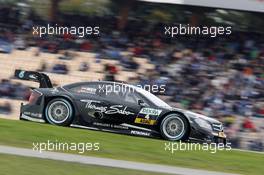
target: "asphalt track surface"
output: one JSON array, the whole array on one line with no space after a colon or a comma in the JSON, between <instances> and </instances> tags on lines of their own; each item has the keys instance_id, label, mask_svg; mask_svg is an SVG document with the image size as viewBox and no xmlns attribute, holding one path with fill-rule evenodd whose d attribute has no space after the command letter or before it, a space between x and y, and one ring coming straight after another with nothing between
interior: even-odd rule
<instances>
[{"instance_id":1,"label":"asphalt track surface","mask_svg":"<svg viewBox=\"0 0 264 175\"><path fill-rule=\"evenodd\" d=\"M151 172L162 173L182 175L235 175L233 174L225 173L194 169L177 167L171 166L159 165L155 164L141 163L129 161L117 160L106 158L100 158L88 156L70 154L53 152L45 152L47 151L40 153L39 151L35 151L30 149L19 148L6 146L0 146L0 153L27 157L31 157L44 159L48 159L68 162L72 162L84 164L103 166L107 167L120 168Z\"/></svg>"}]
</instances>

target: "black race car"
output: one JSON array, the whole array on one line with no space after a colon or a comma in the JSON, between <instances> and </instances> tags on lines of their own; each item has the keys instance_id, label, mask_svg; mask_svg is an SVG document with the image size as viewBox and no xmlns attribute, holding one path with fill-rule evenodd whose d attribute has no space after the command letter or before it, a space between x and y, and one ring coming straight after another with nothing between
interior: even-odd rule
<instances>
[{"instance_id":1,"label":"black race car","mask_svg":"<svg viewBox=\"0 0 264 175\"><path fill-rule=\"evenodd\" d=\"M20 79L35 81L40 83L40 88L33 89L29 99L29 103L25 105L21 103L21 108L20 119L38 122L45 122L56 125L63 126L68 126L127 134L151 137L160 137L164 139L173 141L182 140L192 140L192 139L209 142L221 142L226 143L226 136L224 133L222 123L214 119L190 111L174 108L169 105L151 93L138 87L131 85L113 82L102 81L88 82L81 82L53 88L48 76L42 73L30 71L16 70L14 76Z\"/></svg>"}]
</instances>

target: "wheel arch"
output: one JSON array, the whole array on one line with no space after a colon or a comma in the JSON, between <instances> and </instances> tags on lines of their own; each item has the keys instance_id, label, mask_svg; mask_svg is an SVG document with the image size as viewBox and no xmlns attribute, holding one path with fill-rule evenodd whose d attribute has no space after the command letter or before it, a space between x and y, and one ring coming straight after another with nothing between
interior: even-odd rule
<instances>
[{"instance_id":1,"label":"wheel arch","mask_svg":"<svg viewBox=\"0 0 264 175\"><path fill-rule=\"evenodd\" d=\"M61 98L66 100L72 105L73 109L73 115L75 116L79 115L79 113L76 103L75 104L74 100L70 99L72 98L66 95L58 95L56 96L49 96L45 97L44 102L43 114L45 114L45 109L48 103L52 100L57 98Z\"/></svg>"},{"instance_id":2,"label":"wheel arch","mask_svg":"<svg viewBox=\"0 0 264 175\"><path fill-rule=\"evenodd\" d=\"M160 127L162 120L167 116L171 114L176 114L180 115L185 118L188 124L188 129L187 134L188 132L187 137L189 137L191 133L191 126L190 121L186 115L183 115L185 114L179 111L170 111L165 113L160 117L159 117L158 121L157 126Z\"/></svg>"}]
</instances>

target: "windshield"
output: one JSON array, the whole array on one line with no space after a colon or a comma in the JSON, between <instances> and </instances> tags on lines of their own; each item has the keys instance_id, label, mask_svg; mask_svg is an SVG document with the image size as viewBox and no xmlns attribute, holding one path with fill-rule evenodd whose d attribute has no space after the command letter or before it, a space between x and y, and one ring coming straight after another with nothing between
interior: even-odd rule
<instances>
[{"instance_id":1,"label":"windshield","mask_svg":"<svg viewBox=\"0 0 264 175\"><path fill-rule=\"evenodd\" d=\"M167 107L169 108L170 106L162 100L156 96L149 92L141 88L137 87L136 88L137 92L141 94L146 98L157 106L162 107Z\"/></svg>"}]
</instances>

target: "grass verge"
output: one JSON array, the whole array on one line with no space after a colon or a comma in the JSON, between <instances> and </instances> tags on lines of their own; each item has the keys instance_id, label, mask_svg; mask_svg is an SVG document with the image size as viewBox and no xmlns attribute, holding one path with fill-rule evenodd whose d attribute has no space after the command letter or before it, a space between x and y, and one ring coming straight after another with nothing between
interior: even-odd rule
<instances>
[{"instance_id":1,"label":"grass verge","mask_svg":"<svg viewBox=\"0 0 264 175\"><path fill-rule=\"evenodd\" d=\"M160 164L194 168L218 171L244 174L259 175L264 174L264 168L263 164L264 160L264 155L260 154L236 151L218 151L217 153L213 154L207 151L178 151L173 154L164 150L164 145L166 141L138 137L128 136L117 134L80 129L52 126L53 125L35 123L22 121L15 121L0 119L0 145L6 145L33 149L33 142L47 142L47 140L71 143L72 142L80 143L81 142L100 142L100 150L98 151L85 152L84 155L111 158L117 159Z\"/></svg>"}]
</instances>

